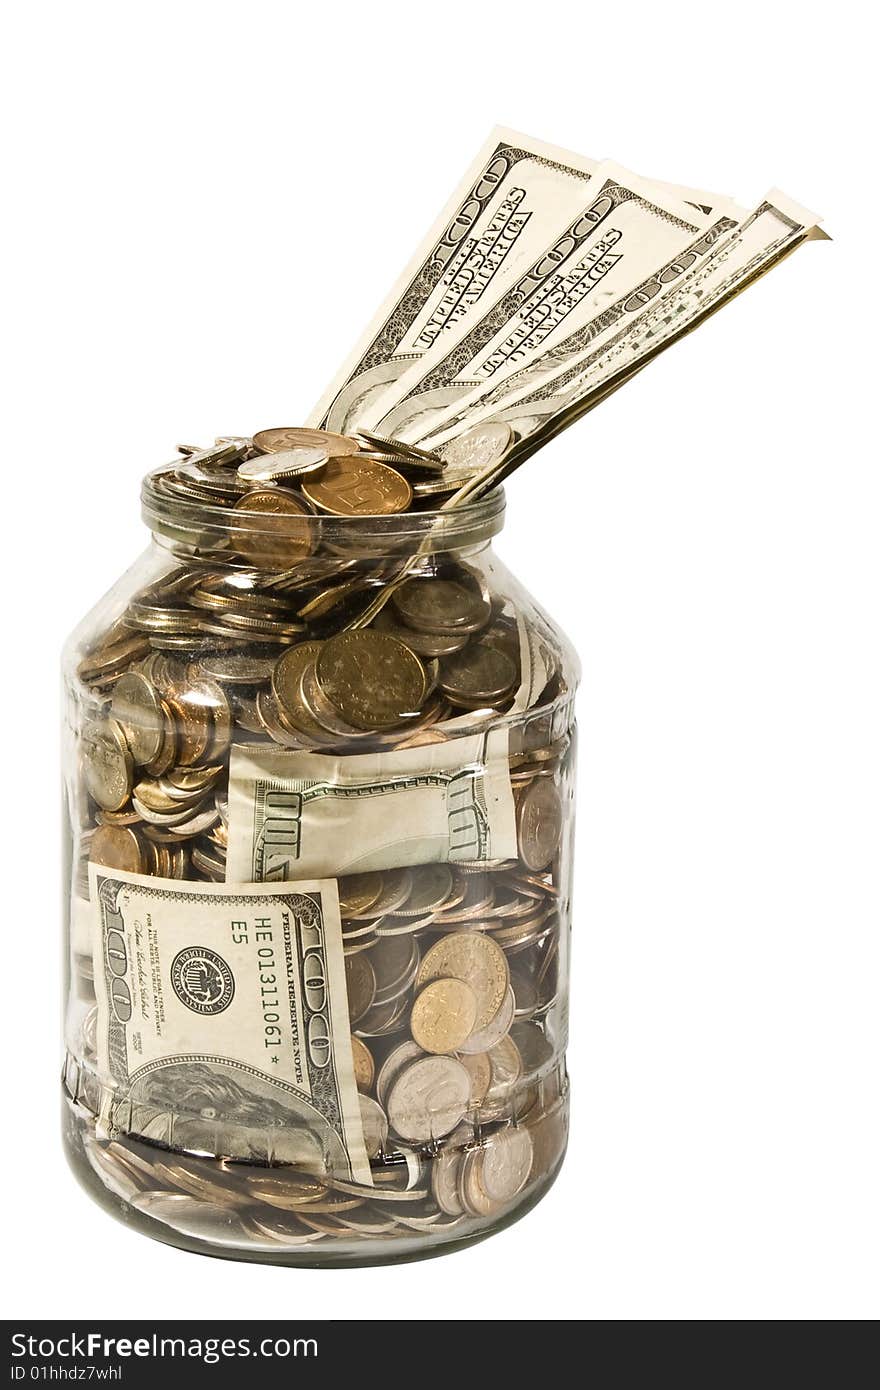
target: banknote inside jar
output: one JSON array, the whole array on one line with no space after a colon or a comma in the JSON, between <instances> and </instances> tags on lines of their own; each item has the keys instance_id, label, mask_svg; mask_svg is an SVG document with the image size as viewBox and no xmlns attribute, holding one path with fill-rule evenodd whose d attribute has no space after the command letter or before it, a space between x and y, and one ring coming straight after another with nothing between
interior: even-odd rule
<instances>
[{"instance_id":1,"label":"banknote inside jar","mask_svg":"<svg viewBox=\"0 0 880 1390\"><path fill-rule=\"evenodd\" d=\"M173 546L170 563L79 656L79 825L76 894L88 919L90 895L141 880L174 881L182 918L201 910L222 889L308 884L325 939L334 938L339 980L329 1046L339 1081L339 1133L322 1136L265 1098L222 1081L202 1061L157 1068L109 1102L94 1083L108 1059L105 1013L96 1001L85 1010L67 1085L91 1119L84 1132L84 1155L103 1186L148 1218L199 1240L259 1250L421 1236L451 1240L496 1219L552 1177L565 1146L565 1083L558 1002L568 921L565 832L572 787L571 689L553 631L495 583L470 547L381 543L381 531L344 540L347 518L418 515L444 480L443 458L387 440L284 428L185 452L149 482L183 537L192 511L213 518L196 545ZM223 974L211 996L211 960L189 958L177 973L202 1010L222 1004ZM100 985L85 936L73 934L82 994ZM309 803L297 812L295 855L283 834L291 796Z\"/></svg>"}]
</instances>

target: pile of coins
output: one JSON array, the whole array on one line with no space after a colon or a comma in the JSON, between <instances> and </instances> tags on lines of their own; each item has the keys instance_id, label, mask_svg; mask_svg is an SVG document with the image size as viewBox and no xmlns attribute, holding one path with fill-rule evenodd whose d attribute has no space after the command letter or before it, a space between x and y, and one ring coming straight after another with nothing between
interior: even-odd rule
<instances>
[{"instance_id":1,"label":"pile of coins","mask_svg":"<svg viewBox=\"0 0 880 1390\"><path fill-rule=\"evenodd\" d=\"M196 1241L282 1258L284 1252L326 1241L342 1251L376 1241L414 1242L419 1237L451 1242L489 1224L513 1204L541 1191L560 1163L566 1143L566 1077L560 1066L543 1077L529 1092L529 1102L516 1123L478 1128L465 1122L428 1152L387 1149L382 1164L373 1163L373 1187L290 1168L266 1167L170 1151L130 1136L108 1142L97 1140L93 1126L85 1130L81 1141L87 1163L104 1188L136 1211Z\"/></svg>"},{"instance_id":2,"label":"pile of coins","mask_svg":"<svg viewBox=\"0 0 880 1390\"><path fill-rule=\"evenodd\" d=\"M491 1222L531 1189L540 1190L553 1175L563 1155L567 1136L567 1079L540 1024L536 1019L516 1023L487 1054L474 1051L452 1056L424 1052L412 1039L390 1047L377 1071L373 1056L357 1034L352 1038L365 1134L372 1162L373 1185L369 1188L329 1174L301 1171L290 1165L261 1167L259 1152L248 1163L182 1152L130 1135L107 1142L98 1139L92 1123L81 1138L89 1165L107 1189L140 1212L185 1234L211 1243L272 1252L283 1246L308 1245L317 1237L364 1241L389 1236L403 1239L428 1230L445 1241L469 1234L475 1224ZM68 1088L81 1104L88 1103L88 1068L94 1065L95 1019L92 1011L83 1028L84 1068L68 1064Z\"/></svg>"},{"instance_id":3,"label":"pile of coins","mask_svg":"<svg viewBox=\"0 0 880 1390\"><path fill-rule=\"evenodd\" d=\"M453 552L385 554L365 543L330 544L309 517L381 515L432 504L480 463L464 447L452 462L373 436L347 437L291 428L225 440L149 477L149 486L186 517L196 506L224 509L194 546L175 546L164 572L137 593L78 658L79 754L83 812L77 840L76 894L88 898L88 863L161 878L223 883L226 879L230 755L236 745L259 745L342 754L404 749L449 741L507 717L518 857L495 861L429 863L338 877L353 1062L373 1187L275 1165L256 1137L250 1163L180 1151L186 1124L102 1141L88 1122L83 1135L89 1163L107 1187L142 1212L187 1234L254 1245L449 1230L492 1219L555 1171L565 1144L565 1081L558 1039L547 1029L562 985L560 946L568 927L567 885L560 854L573 773L570 692L561 658L549 661L540 684L523 703L522 620L513 601L495 590L479 562ZM86 1019L69 1087L85 1110L96 1111L93 1012ZM303 517L303 530L276 530L271 518ZM91 963L79 958L80 988L87 994ZM260 519L260 530L238 529L241 512Z\"/></svg>"},{"instance_id":4,"label":"pile of coins","mask_svg":"<svg viewBox=\"0 0 880 1390\"><path fill-rule=\"evenodd\" d=\"M182 461L153 473L153 484L163 496L186 503L229 506L246 516L269 518L264 528L271 532L271 517L296 517L322 513L338 516L377 516L432 509L506 453L514 437L511 427L503 423L466 431L444 448L442 455L363 430L351 436L302 427L289 427L260 430L251 438L223 437L207 450L181 444ZM256 539L247 546L256 562L264 566L281 554L281 563L310 554L306 531L293 548Z\"/></svg>"},{"instance_id":5,"label":"pile of coins","mask_svg":"<svg viewBox=\"0 0 880 1390\"><path fill-rule=\"evenodd\" d=\"M271 652L249 634L238 639L237 649L199 650L214 635L202 628L185 638L189 661L165 649L167 634L137 633L149 606L153 623L161 612L168 627L182 624L192 592L204 590L205 578L189 573L185 587L176 576L134 599L102 645L80 661L79 676L105 707L82 727L81 748L84 785L95 808L95 831L84 846L93 862L133 872L222 880L226 874L228 753L232 742L268 740L287 748L365 751L446 740L443 726L463 710L483 719L505 710L520 676L513 622L503 615L491 620L493 605L462 578L408 578L395 599L411 621L414 611L449 615L453 602L471 614L469 632L455 634L456 651L431 659L414 651L438 635L414 628L396 633L368 628L320 638L318 625L298 627L299 641ZM560 747L525 754L511 766L526 867L543 868L555 848L561 814L547 775L559 761ZM214 577L214 592L232 585L230 576ZM550 835L550 852L540 843Z\"/></svg>"}]
</instances>

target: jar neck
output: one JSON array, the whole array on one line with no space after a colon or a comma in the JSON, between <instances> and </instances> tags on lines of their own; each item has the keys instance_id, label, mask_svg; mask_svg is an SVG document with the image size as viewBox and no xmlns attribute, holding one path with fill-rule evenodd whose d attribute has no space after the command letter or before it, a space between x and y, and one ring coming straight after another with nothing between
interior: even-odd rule
<instances>
[{"instance_id":1,"label":"jar neck","mask_svg":"<svg viewBox=\"0 0 880 1390\"><path fill-rule=\"evenodd\" d=\"M296 567L351 566L424 562L429 567L446 558L465 558L485 549L503 526L505 503L500 487L482 498L450 510L414 511L387 515L343 516L324 514L294 515L246 512L227 505L215 505L166 493L161 469L145 478L142 488L142 513L157 545L181 560L232 569L278 572Z\"/></svg>"},{"instance_id":2,"label":"jar neck","mask_svg":"<svg viewBox=\"0 0 880 1390\"><path fill-rule=\"evenodd\" d=\"M282 556L261 558L254 553L243 555L229 545L218 545L212 540L209 545L191 543L154 529L150 532L153 549L174 558L176 562L192 566L235 571L257 571L272 575L280 569L314 567L343 568L374 569L387 564L390 570L405 564L414 572L434 572L447 563L469 563L491 551L493 541L489 539L468 545L437 544L427 548L409 545L394 549L386 543L378 544L372 551L363 543L327 546L318 546L312 555L294 558L289 565L280 563Z\"/></svg>"}]
</instances>

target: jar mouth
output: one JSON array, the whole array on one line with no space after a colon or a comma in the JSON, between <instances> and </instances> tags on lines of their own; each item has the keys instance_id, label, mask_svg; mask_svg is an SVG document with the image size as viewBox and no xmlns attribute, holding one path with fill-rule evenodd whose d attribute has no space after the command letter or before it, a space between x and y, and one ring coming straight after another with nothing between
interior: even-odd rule
<instances>
[{"instance_id":1,"label":"jar mouth","mask_svg":"<svg viewBox=\"0 0 880 1390\"><path fill-rule=\"evenodd\" d=\"M266 568L282 568L299 551L306 555L337 548L347 555L427 553L464 549L484 544L502 529L505 509L504 489L497 487L480 498L453 508L394 513L344 516L322 513L295 515L243 511L225 503L216 504L169 494L165 489L167 465L147 473L141 484L142 518L158 540L174 549L222 554L227 561L238 555L247 565L261 565L261 552Z\"/></svg>"}]
</instances>

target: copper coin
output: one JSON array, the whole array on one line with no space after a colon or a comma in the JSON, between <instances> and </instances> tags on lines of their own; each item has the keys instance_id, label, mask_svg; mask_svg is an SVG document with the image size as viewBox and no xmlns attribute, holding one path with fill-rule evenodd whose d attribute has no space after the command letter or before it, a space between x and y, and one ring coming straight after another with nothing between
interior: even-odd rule
<instances>
[{"instance_id":1,"label":"copper coin","mask_svg":"<svg viewBox=\"0 0 880 1390\"><path fill-rule=\"evenodd\" d=\"M505 1000L509 984L509 970L504 953L492 940L473 932L458 932L442 937L425 955L417 976L417 986L422 987L433 980L451 977L467 982L475 994L477 1007L473 1028L481 1031L497 1016Z\"/></svg>"},{"instance_id":2,"label":"copper coin","mask_svg":"<svg viewBox=\"0 0 880 1390\"><path fill-rule=\"evenodd\" d=\"M473 1030L477 1009L477 997L469 985L463 980L451 978L433 980L421 990L414 1003L410 1020L413 1039L424 1051L433 1054L447 1054L457 1051Z\"/></svg>"},{"instance_id":3,"label":"copper coin","mask_svg":"<svg viewBox=\"0 0 880 1390\"><path fill-rule=\"evenodd\" d=\"M120 726L113 719L85 724L81 736L84 781L88 792L103 810L118 811L127 801L132 790L133 776L133 759Z\"/></svg>"},{"instance_id":4,"label":"copper coin","mask_svg":"<svg viewBox=\"0 0 880 1390\"><path fill-rule=\"evenodd\" d=\"M362 1092L369 1092L372 1087L375 1074L375 1064L372 1054L361 1039L352 1034L351 1041L355 1080L357 1089Z\"/></svg>"},{"instance_id":5,"label":"copper coin","mask_svg":"<svg viewBox=\"0 0 880 1390\"><path fill-rule=\"evenodd\" d=\"M563 810L559 791L550 779L540 779L533 782L522 794L517 809L517 830L521 861L533 872L545 869L553 859L558 848L562 830Z\"/></svg>"},{"instance_id":6,"label":"copper coin","mask_svg":"<svg viewBox=\"0 0 880 1390\"><path fill-rule=\"evenodd\" d=\"M233 543L238 553L261 567L282 569L310 555L314 547L312 528L308 520L311 514L306 506L296 494L280 488L250 491L236 502L233 510L243 516L242 526L234 531ZM249 526L244 518L254 518Z\"/></svg>"},{"instance_id":7,"label":"copper coin","mask_svg":"<svg viewBox=\"0 0 880 1390\"><path fill-rule=\"evenodd\" d=\"M341 516L389 515L407 510L412 500L412 490L408 482L391 467L373 460L348 456L331 458L321 475L315 479L307 478L302 485L303 495L316 507L322 511Z\"/></svg>"},{"instance_id":8,"label":"copper coin","mask_svg":"<svg viewBox=\"0 0 880 1390\"><path fill-rule=\"evenodd\" d=\"M318 448L326 450L328 455L339 456L358 453L359 445L355 440L347 436L318 429L303 427L281 427L258 431L253 437L254 446L264 453L272 453L301 448Z\"/></svg>"},{"instance_id":9,"label":"copper coin","mask_svg":"<svg viewBox=\"0 0 880 1390\"><path fill-rule=\"evenodd\" d=\"M139 839L135 831L121 826L102 825L97 827L91 840L89 850L90 862L106 867L136 873L144 873L144 853Z\"/></svg>"}]
</instances>

